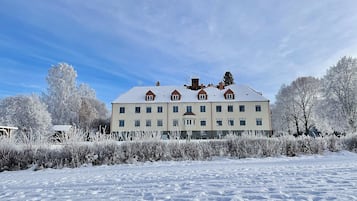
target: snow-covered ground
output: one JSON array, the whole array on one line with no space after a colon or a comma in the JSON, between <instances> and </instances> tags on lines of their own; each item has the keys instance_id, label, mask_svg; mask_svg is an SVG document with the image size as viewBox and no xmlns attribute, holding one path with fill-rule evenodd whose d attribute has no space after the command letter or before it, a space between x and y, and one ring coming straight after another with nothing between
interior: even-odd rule
<instances>
[{"instance_id":1,"label":"snow-covered ground","mask_svg":"<svg viewBox=\"0 0 357 201\"><path fill-rule=\"evenodd\" d=\"M30 170L0 173L0 200L350 200L357 200L357 154L348 152L328 153L324 155L307 156L291 158L286 157L258 159L234 159L220 158L208 161L161 162L124 165L89 167L83 167L75 169L63 169L59 170L49 169L38 171Z\"/></svg>"}]
</instances>

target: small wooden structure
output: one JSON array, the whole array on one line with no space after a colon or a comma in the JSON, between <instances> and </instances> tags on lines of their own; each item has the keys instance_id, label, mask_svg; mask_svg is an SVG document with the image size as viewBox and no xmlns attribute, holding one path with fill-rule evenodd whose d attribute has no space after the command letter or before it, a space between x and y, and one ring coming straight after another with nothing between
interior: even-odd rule
<instances>
[{"instance_id":1,"label":"small wooden structure","mask_svg":"<svg viewBox=\"0 0 357 201\"><path fill-rule=\"evenodd\" d=\"M3 136L10 137L13 131L18 130L18 128L16 127L4 126L0 126L0 136Z\"/></svg>"}]
</instances>

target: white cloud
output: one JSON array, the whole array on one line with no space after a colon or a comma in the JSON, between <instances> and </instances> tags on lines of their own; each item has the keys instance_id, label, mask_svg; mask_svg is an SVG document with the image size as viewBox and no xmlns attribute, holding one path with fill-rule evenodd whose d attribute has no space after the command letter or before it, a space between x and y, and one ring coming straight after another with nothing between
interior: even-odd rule
<instances>
[{"instance_id":1,"label":"white cloud","mask_svg":"<svg viewBox=\"0 0 357 201\"><path fill-rule=\"evenodd\" d=\"M116 76L119 79L131 80L133 84L152 84L159 80L164 84L183 84L191 75L199 75L203 81L214 82L221 80L225 71L232 71L239 83L245 82L268 94L272 100L272 94L276 93L281 84L290 82L298 76L307 75L320 76L343 55L357 56L357 31L356 27L357 15L354 9L357 5L355 1L289 1L210 1L88 1L84 3L75 1L56 2L50 1L44 2L36 1L27 6L20 4L14 6L17 18L23 21L29 26L37 27L39 33L29 33L31 39L49 49L39 51L36 46L16 43L20 47L26 47L32 54L45 61L51 62L63 56L77 64L79 69L83 66Z\"/></svg>"}]
</instances>

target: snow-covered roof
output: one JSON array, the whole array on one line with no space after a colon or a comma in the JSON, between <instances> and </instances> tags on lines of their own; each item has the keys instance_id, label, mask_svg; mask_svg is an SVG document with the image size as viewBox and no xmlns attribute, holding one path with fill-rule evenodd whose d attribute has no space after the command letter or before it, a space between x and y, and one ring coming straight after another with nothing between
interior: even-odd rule
<instances>
[{"instance_id":1,"label":"snow-covered roof","mask_svg":"<svg viewBox=\"0 0 357 201\"><path fill-rule=\"evenodd\" d=\"M18 130L18 127L6 126L1 126L0 124L0 129L7 129L14 130Z\"/></svg>"},{"instance_id":2,"label":"snow-covered roof","mask_svg":"<svg viewBox=\"0 0 357 201\"><path fill-rule=\"evenodd\" d=\"M61 131L68 132L72 127L72 125L54 125L53 128L54 131Z\"/></svg>"},{"instance_id":3,"label":"snow-covered roof","mask_svg":"<svg viewBox=\"0 0 357 201\"><path fill-rule=\"evenodd\" d=\"M214 102L237 101L269 101L268 99L262 96L262 94L245 85L237 85L233 84L233 85L226 86L222 91L215 86L210 86L203 89L207 92L207 100L198 100L197 96L200 90L191 90L184 86L152 86L134 87L127 92L121 95L115 100L111 103L156 103L179 102ZM235 100L225 100L224 94L229 88L234 92L235 96ZM176 89L181 95L181 99L177 101L171 101L171 93ZM145 96L148 91L152 91L156 95L154 101L146 101Z\"/></svg>"}]
</instances>

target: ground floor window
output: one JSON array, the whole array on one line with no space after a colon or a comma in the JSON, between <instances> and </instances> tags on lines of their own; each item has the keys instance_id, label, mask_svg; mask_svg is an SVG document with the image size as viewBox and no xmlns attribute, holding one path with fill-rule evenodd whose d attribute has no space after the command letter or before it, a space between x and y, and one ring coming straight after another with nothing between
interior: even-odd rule
<instances>
[{"instance_id":1,"label":"ground floor window","mask_svg":"<svg viewBox=\"0 0 357 201\"><path fill-rule=\"evenodd\" d=\"M261 118L257 118L256 121L256 125L258 126L262 126L262 119Z\"/></svg>"},{"instance_id":2,"label":"ground floor window","mask_svg":"<svg viewBox=\"0 0 357 201\"><path fill-rule=\"evenodd\" d=\"M124 120L119 120L119 127L124 127L124 122L125 124Z\"/></svg>"}]
</instances>

